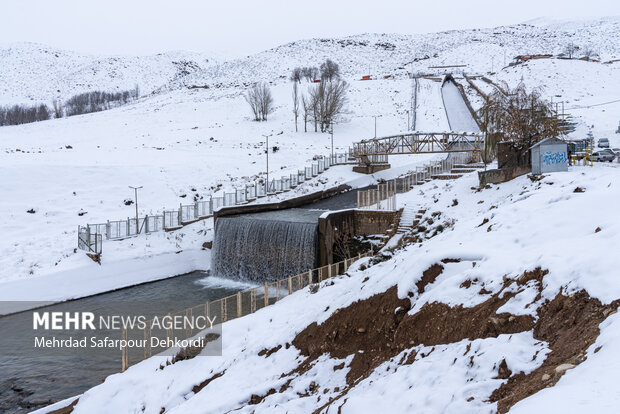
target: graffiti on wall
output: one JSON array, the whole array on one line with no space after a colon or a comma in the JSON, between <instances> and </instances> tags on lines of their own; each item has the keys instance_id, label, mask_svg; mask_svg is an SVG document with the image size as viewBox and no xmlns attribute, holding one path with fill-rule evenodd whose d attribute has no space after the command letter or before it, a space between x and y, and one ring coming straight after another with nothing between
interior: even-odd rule
<instances>
[{"instance_id":1,"label":"graffiti on wall","mask_svg":"<svg viewBox=\"0 0 620 414\"><path fill-rule=\"evenodd\" d=\"M549 166L554 165L567 163L567 154L564 152L555 152L547 151L542 154L542 163Z\"/></svg>"}]
</instances>

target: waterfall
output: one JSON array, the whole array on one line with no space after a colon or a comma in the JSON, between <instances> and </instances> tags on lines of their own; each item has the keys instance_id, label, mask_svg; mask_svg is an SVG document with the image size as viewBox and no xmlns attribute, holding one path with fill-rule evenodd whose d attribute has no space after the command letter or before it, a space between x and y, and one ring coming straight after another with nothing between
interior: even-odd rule
<instances>
[{"instance_id":1,"label":"waterfall","mask_svg":"<svg viewBox=\"0 0 620 414\"><path fill-rule=\"evenodd\" d=\"M217 218L212 253L212 274L219 277L248 280L260 282L271 281L300 273L315 267L318 235L318 218L323 211L292 209L280 211Z\"/></svg>"}]
</instances>

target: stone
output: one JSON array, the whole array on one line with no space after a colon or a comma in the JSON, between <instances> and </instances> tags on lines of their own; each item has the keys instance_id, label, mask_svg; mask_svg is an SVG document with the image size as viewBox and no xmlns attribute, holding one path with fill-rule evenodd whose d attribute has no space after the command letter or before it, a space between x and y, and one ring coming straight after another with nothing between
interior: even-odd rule
<instances>
[{"instance_id":1,"label":"stone","mask_svg":"<svg viewBox=\"0 0 620 414\"><path fill-rule=\"evenodd\" d=\"M558 373L562 373L566 371L567 370L575 368L575 365L567 363L559 365L555 368L555 372Z\"/></svg>"},{"instance_id":2,"label":"stone","mask_svg":"<svg viewBox=\"0 0 620 414\"><path fill-rule=\"evenodd\" d=\"M357 332L360 333L365 333L366 331L366 329L362 327L361 327L357 329Z\"/></svg>"},{"instance_id":3,"label":"stone","mask_svg":"<svg viewBox=\"0 0 620 414\"><path fill-rule=\"evenodd\" d=\"M548 374L543 374L541 379L543 380L541 381L547 381L552 377Z\"/></svg>"}]
</instances>

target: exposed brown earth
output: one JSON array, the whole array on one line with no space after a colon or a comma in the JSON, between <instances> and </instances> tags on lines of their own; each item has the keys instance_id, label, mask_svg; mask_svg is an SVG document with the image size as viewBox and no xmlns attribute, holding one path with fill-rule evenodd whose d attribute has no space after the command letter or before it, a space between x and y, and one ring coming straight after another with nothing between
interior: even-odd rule
<instances>
[{"instance_id":1,"label":"exposed brown earth","mask_svg":"<svg viewBox=\"0 0 620 414\"><path fill-rule=\"evenodd\" d=\"M347 386L325 402L317 411L337 402L344 404L348 391L369 375L380 365L404 351L419 345L431 346L453 343L466 339L490 338L505 334L533 331L534 338L547 342L551 351L540 367L528 375L513 372L505 360L499 361L496 378L508 380L491 394L490 402L497 402L498 413L505 413L517 402L557 382L566 370L584 361L586 349L594 343L600 332L598 326L609 315L616 312L620 299L606 306L583 291L568 296L560 294L538 308L536 319L528 315L497 314L497 310L517 293L509 292L499 297L504 288L476 306L469 308L458 306L452 307L442 303L427 303L413 315L407 314L411 308L411 300L397 297L397 287L393 286L386 291L353 303L345 308L337 310L322 324L312 323L296 336L292 343L307 358L293 371L281 375L289 380L277 391L271 388L265 396L253 395L247 404L259 404L269 395L287 390L291 381L308 371L320 356L327 353L334 358L343 359L353 354L346 378ZM516 280L506 280L505 287L515 283L521 287L534 279L539 292L535 300L539 300L544 278L548 271L539 269L524 273ZM425 271L417 286L419 294L442 273L444 266L437 262ZM412 350L401 357L400 366L415 362L416 352ZM194 388L194 392L198 392L212 381L225 374L221 371ZM259 355L268 357L282 348L263 349ZM318 393L321 385L314 383L307 395ZM334 366L334 370L345 369L345 363ZM457 262L459 259L445 259L443 263Z\"/></svg>"}]
</instances>

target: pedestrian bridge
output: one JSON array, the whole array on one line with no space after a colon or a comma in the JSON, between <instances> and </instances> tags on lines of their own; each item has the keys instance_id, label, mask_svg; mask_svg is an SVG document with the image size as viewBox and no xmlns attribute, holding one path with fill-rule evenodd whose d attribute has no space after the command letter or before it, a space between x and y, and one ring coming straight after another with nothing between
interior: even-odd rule
<instances>
[{"instance_id":1,"label":"pedestrian bridge","mask_svg":"<svg viewBox=\"0 0 620 414\"><path fill-rule=\"evenodd\" d=\"M409 132L401 134L364 140L353 144L353 156L359 159L371 156L406 154L442 153L459 152L476 152L481 150L484 142L483 134L479 133L432 132Z\"/></svg>"}]
</instances>

